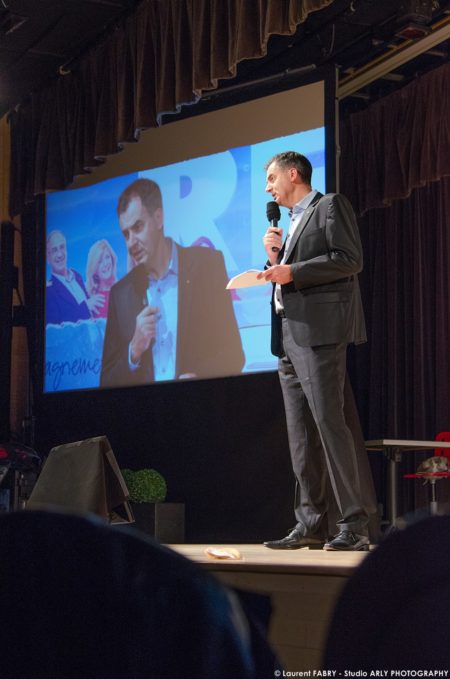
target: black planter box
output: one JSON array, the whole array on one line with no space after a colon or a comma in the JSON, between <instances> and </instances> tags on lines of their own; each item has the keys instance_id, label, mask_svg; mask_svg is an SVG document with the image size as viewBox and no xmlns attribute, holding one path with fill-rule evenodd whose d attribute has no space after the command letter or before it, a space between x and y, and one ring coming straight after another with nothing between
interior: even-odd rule
<instances>
[{"instance_id":1,"label":"black planter box","mask_svg":"<svg viewBox=\"0 0 450 679\"><path fill-rule=\"evenodd\" d=\"M131 503L132 511L136 522L128 525L133 528L145 533L153 537L161 543L166 544L176 544L183 543L185 539L184 518L185 520L185 505L181 503L159 502L161 503Z\"/></svg>"}]
</instances>

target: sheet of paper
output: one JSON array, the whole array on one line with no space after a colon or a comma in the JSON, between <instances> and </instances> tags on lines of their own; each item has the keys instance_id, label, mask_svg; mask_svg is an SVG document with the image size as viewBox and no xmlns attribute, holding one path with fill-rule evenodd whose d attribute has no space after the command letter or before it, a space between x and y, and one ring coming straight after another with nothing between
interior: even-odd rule
<instances>
[{"instance_id":1,"label":"sheet of paper","mask_svg":"<svg viewBox=\"0 0 450 679\"><path fill-rule=\"evenodd\" d=\"M243 558L241 554L237 549L228 547L226 548L209 547L204 550L204 552L208 557L216 559L221 559L240 560Z\"/></svg>"},{"instance_id":2,"label":"sheet of paper","mask_svg":"<svg viewBox=\"0 0 450 679\"><path fill-rule=\"evenodd\" d=\"M241 273L231 278L226 287L226 289L233 289L240 288L249 287L266 284L268 282L264 278L258 279L257 276L263 271L252 269Z\"/></svg>"}]
</instances>

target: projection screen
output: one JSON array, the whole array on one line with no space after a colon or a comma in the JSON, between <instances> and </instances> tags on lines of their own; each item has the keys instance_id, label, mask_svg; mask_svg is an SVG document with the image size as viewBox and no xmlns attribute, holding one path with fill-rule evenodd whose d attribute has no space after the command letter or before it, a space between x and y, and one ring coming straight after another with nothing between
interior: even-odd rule
<instances>
[{"instance_id":1,"label":"projection screen","mask_svg":"<svg viewBox=\"0 0 450 679\"><path fill-rule=\"evenodd\" d=\"M228 279L247 269L262 269L266 258L261 239L267 227L266 204L272 197L265 193L265 163L273 154L286 150L298 150L313 162L313 188L326 193L326 155L334 159L334 148L328 148L333 117L325 114L326 82L322 79L302 86L223 109L177 121L142 133L141 138L86 176L79 177L70 189L48 194L46 208L45 354L44 391L49 392L135 385L151 382L222 377L276 369L276 358L270 354L270 284L225 291ZM130 246L119 220L118 201L123 191L137 180L150 180L160 188L162 199L161 221L155 226L168 254L171 279L161 291L157 275L144 280L139 272L145 244ZM155 334L144 360L133 362L129 345L136 330L136 317L147 306L158 310L154 315ZM283 210L280 225L286 230L289 221L287 211Z\"/></svg>"}]
</instances>

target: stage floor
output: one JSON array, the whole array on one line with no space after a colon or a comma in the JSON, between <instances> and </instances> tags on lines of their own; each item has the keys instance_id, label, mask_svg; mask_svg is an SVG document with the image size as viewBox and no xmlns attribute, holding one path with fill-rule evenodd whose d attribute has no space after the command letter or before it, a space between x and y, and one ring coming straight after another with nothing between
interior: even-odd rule
<instances>
[{"instance_id":1,"label":"stage floor","mask_svg":"<svg viewBox=\"0 0 450 679\"><path fill-rule=\"evenodd\" d=\"M322 549L272 550L267 548L260 544L178 544L169 546L189 559L201 564L211 571L246 571L270 573L301 573L348 576L355 570L366 556L368 552L328 552ZM213 558L206 553L207 549L226 550L237 550L241 556L241 559Z\"/></svg>"},{"instance_id":2,"label":"stage floor","mask_svg":"<svg viewBox=\"0 0 450 679\"><path fill-rule=\"evenodd\" d=\"M260 544L178 544L169 546L179 553L210 571L222 582L228 586L260 593L270 596L272 607L272 615L269 633L269 640L276 652L285 670L292 672L302 672L322 669L322 656L329 622L337 600L347 580L367 556L369 552L330 552L306 549L286 551L269 549ZM205 552L209 549L230 551L237 550L241 558L236 560L212 558Z\"/></svg>"}]
</instances>

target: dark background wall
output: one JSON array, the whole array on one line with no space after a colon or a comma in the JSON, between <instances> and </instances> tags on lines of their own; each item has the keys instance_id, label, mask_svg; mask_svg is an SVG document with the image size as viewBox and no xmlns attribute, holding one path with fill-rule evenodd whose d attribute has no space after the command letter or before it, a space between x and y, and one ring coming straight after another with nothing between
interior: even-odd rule
<instances>
[{"instance_id":1,"label":"dark background wall","mask_svg":"<svg viewBox=\"0 0 450 679\"><path fill-rule=\"evenodd\" d=\"M186 502L186 536L188 541L241 542L257 542L275 535L292 525L293 488L280 390L275 372L224 379L152 385L148 387L45 395L38 399L36 410L36 449L45 454L52 446L106 433L121 467L151 467L164 474L168 485L168 500Z\"/></svg>"}]
</instances>

